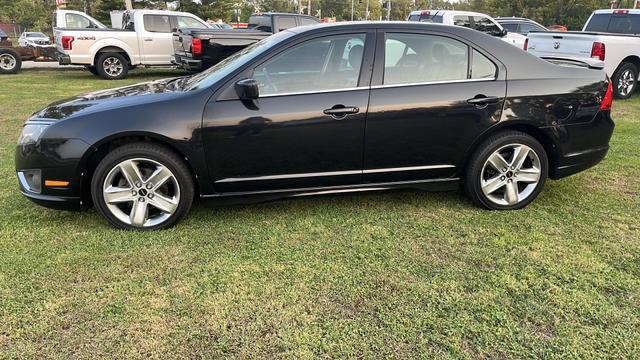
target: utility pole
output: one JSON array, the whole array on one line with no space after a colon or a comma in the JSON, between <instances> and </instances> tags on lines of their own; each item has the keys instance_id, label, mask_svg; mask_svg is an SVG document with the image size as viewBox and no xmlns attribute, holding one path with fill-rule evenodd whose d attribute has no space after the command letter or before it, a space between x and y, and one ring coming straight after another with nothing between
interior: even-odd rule
<instances>
[{"instance_id":1,"label":"utility pole","mask_svg":"<svg viewBox=\"0 0 640 360\"><path fill-rule=\"evenodd\" d=\"M127 10L131 10L133 9L132 0L125 0L125 5Z\"/></svg>"},{"instance_id":2,"label":"utility pole","mask_svg":"<svg viewBox=\"0 0 640 360\"><path fill-rule=\"evenodd\" d=\"M366 4L365 17L365 21L368 20L369 16L369 0L366 0Z\"/></svg>"},{"instance_id":3,"label":"utility pole","mask_svg":"<svg viewBox=\"0 0 640 360\"><path fill-rule=\"evenodd\" d=\"M351 21L355 20L354 19L354 0L351 0Z\"/></svg>"},{"instance_id":4,"label":"utility pole","mask_svg":"<svg viewBox=\"0 0 640 360\"><path fill-rule=\"evenodd\" d=\"M308 0L307 7L307 15L311 15L311 0Z\"/></svg>"},{"instance_id":5,"label":"utility pole","mask_svg":"<svg viewBox=\"0 0 640 360\"><path fill-rule=\"evenodd\" d=\"M387 21L390 21L391 19L390 20L391 4L391 0L388 0L387 13Z\"/></svg>"}]
</instances>

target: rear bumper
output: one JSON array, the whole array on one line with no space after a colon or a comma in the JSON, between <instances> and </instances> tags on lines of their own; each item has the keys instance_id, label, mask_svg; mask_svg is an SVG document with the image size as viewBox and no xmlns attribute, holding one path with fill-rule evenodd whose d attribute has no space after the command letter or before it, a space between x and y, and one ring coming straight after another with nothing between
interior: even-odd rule
<instances>
[{"instance_id":1,"label":"rear bumper","mask_svg":"<svg viewBox=\"0 0 640 360\"><path fill-rule=\"evenodd\" d=\"M186 70L191 71L201 71L203 68L202 60L199 60L177 54L175 56L175 63Z\"/></svg>"},{"instance_id":2,"label":"rear bumper","mask_svg":"<svg viewBox=\"0 0 640 360\"><path fill-rule=\"evenodd\" d=\"M569 176L585 170L596 165L604 159L610 147L607 146L602 148L591 149L577 153L568 154L562 159L560 164L551 170L551 178L557 179Z\"/></svg>"}]
</instances>

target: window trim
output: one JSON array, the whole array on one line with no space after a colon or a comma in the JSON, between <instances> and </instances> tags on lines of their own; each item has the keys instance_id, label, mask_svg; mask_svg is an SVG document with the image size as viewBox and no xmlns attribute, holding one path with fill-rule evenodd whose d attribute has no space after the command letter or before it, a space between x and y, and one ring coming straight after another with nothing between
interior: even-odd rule
<instances>
[{"instance_id":1,"label":"window trim","mask_svg":"<svg viewBox=\"0 0 640 360\"><path fill-rule=\"evenodd\" d=\"M378 89L400 87L418 86L429 85L452 84L462 83L490 81L496 81L497 77L492 78L472 79L453 80L431 81L410 83L390 84L374 85L369 88L373 89Z\"/></svg>"}]
</instances>

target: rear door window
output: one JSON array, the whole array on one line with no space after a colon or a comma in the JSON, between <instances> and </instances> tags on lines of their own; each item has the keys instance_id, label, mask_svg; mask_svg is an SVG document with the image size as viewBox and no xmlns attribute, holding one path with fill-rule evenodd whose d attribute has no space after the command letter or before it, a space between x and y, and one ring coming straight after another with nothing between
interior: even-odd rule
<instances>
[{"instance_id":1,"label":"rear door window","mask_svg":"<svg viewBox=\"0 0 640 360\"><path fill-rule=\"evenodd\" d=\"M76 14L71 13L67 13L65 16L66 23L66 27L73 28L89 28L96 27L86 17Z\"/></svg>"},{"instance_id":2,"label":"rear door window","mask_svg":"<svg viewBox=\"0 0 640 360\"><path fill-rule=\"evenodd\" d=\"M296 27L297 25L294 17L290 16L279 16L277 17L276 18L276 26L279 32L290 28Z\"/></svg>"},{"instance_id":3,"label":"rear door window","mask_svg":"<svg viewBox=\"0 0 640 360\"><path fill-rule=\"evenodd\" d=\"M518 33L520 32L519 27L520 26L516 23L502 23L501 25L509 32Z\"/></svg>"},{"instance_id":4,"label":"rear door window","mask_svg":"<svg viewBox=\"0 0 640 360\"><path fill-rule=\"evenodd\" d=\"M454 25L459 26L468 27L466 28L471 28L470 16L465 16L457 15L455 16L454 17Z\"/></svg>"},{"instance_id":5,"label":"rear door window","mask_svg":"<svg viewBox=\"0 0 640 360\"><path fill-rule=\"evenodd\" d=\"M177 16L177 24L179 28L197 28L202 29L207 28L207 26L201 22L194 18L189 17L185 16Z\"/></svg>"},{"instance_id":6,"label":"rear door window","mask_svg":"<svg viewBox=\"0 0 640 360\"><path fill-rule=\"evenodd\" d=\"M145 30L149 32L170 33L171 31L170 17L167 15L144 15L143 19L144 23Z\"/></svg>"},{"instance_id":7,"label":"rear door window","mask_svg":"<svg viewBox=\"0 0 640 360\"><path fill-rule=\"evenodd\" d=\"M520 27L520 33L525 35L532 31L546 31L546 29L534 24L527 23L523 23Z\"/></svg>"},{"instance_id":8,"label":"rear door window","mask_svg":"<svg viewBox=\"0 0 640 360\"><path fill-rule=\"evenodd\" d=\"M499 26L487 17L478 16L474 16L473 19L474 20L473 29L477 30L492 36L498 36L502 34L502 31Z\"/></svg>"}]
</instances>

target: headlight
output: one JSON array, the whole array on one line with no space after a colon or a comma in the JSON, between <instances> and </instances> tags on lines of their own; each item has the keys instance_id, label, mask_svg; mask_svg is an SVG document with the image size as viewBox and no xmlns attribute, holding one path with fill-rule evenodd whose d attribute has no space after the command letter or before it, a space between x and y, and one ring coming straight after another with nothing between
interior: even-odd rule
<instances>
[{"instance_id":1,"label":"headlight","mask_svg":"<svg viewBox=\"0 0 640 360\"><path fill-rule=\"evenodd\" d=\"M44 132L53 122L39 121L30 121L25 124L17 144L22 145L35 144L39 139Z\"/></svg>"}]
</instances>

